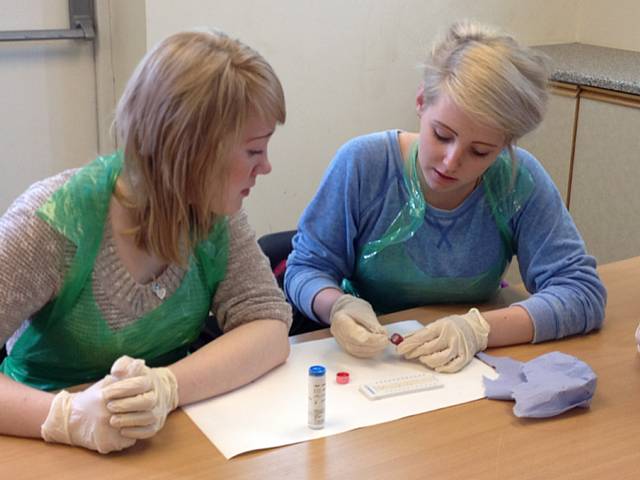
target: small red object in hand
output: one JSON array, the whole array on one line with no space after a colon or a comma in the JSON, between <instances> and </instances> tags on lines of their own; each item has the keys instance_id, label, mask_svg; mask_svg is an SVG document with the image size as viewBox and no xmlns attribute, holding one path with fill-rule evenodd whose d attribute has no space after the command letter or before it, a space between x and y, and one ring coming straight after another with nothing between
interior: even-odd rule
<instances>
[{"instance_id":1,"label":"small red object in hand","mask_svg":"<svg viewBox=\"0 0 640 480\"><path fill-rule=\"evenodd\" d=\"M399 345L404 339L401 335L397 333L393 333L389 339L394 345Z\"/></svg>"}]
</instances>

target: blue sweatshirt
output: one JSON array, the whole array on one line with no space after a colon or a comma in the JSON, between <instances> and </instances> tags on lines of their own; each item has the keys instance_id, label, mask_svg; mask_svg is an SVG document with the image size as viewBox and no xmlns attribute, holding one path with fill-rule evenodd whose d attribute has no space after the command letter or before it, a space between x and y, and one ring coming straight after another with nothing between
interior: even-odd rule
<instances>
[{"instance_id":1,"label":"blue sweatshirt","mask_svg":"<svg viewBox=\"0 0 640 480\"><path fill-rule=\"evenodd\" d=\"M398 141L398 131L394 130L354 138L340 148L325 175L315 196L302 215L293 244L294 248L287 261L285 288L289 300L308 317L318 321L312 309L313 299L320 290L330 287L338 288L344 278L351 278L362 247L368 242L381 238L408 198L403 178L403 160ZM586 253L584 243L553 182L538 161L525 150L517 149L517 158L533 177L534 190L520 210L509 220L509 226L523 281L531 297L515 304L526 309L534 323L534 343L587 332L602 327L607 293L597 274L595 259ZM407 241L407 252L423 272L435 277L468 277L482 274L494 265L501 250L501 238L486 199L483 182L454 210L441 210L426 204L425 226ZM423 304L443 302L441 298L425 298Z\"/></svg>"}]
</instances>

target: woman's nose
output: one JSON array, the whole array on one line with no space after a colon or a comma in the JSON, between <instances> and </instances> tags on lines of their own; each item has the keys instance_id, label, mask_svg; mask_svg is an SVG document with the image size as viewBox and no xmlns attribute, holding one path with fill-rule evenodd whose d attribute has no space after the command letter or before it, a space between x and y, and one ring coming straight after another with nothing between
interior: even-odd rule
<instances>
[{"instance_id":1,"label":"woman's nose","mask_svg":"<svg viewBox=\"0 0 640 480\"><path fill-rule=\"evenodd\" d=\"M455 172L459 167L461 162L462 156L462 150L458 146L454 145L450 145L446 152L443 162L448 172Z\"/></svg>"},{"instance_id":2,"label":"woman's nose","mask_svg":"<svg viewBox=\"0 0 640 480\"><path fill-rule=\"evenodd\" d=\"M255 171L256 175L266 175L270 173L272 169L272 167L267 156L265 155L263 159L256 166L256 167Z\"/></svg>"}]
</instances>

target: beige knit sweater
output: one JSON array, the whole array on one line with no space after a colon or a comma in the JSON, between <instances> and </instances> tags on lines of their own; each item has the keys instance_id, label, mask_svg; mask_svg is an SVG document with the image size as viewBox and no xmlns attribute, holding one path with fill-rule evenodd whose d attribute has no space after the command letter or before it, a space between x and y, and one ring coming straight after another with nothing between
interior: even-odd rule
<instances>
[{"instance_id":1,"label":"beige knit sweater","mask_svg":"<svg viewBox=\"0 0 640 480\"><path fill-rule=\"evenodd\" d=\"M0 346L6 342L8 351L28 325L30 317L56 296L62 285L64 275L75 254L75 246L36 215L36 211L76 170L69 170L35 184L19 197L0 219ZM229 218L230 242L227 271L212 300L211 309L224 333L242 324L259 319L275 319L291 325L291 309L274 279L268 261L257 244L254 233L248 224L245 213L241 211ZM123 265L117 253L110 223L108 220L92 276L93 292L98 306L110 327L115 330L127 326L169 298L178 289L186 270L176 265L170 265L157 280L167 292L163 301L153 291L150 284L138 284Z\"/></svg>"}]
</instances>

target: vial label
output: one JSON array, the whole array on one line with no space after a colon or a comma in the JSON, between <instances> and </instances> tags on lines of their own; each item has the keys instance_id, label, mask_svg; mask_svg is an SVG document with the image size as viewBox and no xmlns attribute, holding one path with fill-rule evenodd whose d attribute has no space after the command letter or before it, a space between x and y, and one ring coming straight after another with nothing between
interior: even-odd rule
<instances>
[{"instance_id":1,"label":"vial label","mask_svg":"<svg viewBox=\"0 0 640 480\"><path fill-rule=\"evenodd\" d=\"M312 374L310 369L308 392L308 426L313 429L320 429L324 427L325 417L326 378L324 372L324 368L322 368L321 373L316 369Z\"/></svg>"}]
</instances>

